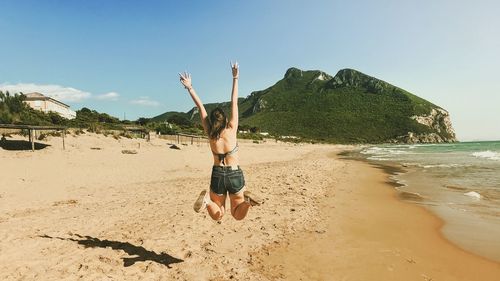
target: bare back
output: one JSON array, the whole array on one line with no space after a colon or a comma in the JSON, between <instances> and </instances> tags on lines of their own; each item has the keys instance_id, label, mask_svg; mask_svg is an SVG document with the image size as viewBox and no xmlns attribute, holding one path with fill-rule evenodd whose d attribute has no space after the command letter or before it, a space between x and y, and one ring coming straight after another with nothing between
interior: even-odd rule
<instances>
[{"instance_id":1,"label":"bare back","mask_svg":"<svg viewBox=\"0 0 500 281\"><path fill-rule=\"evenodd\" d=\"M234 166L239 165L239 156L237 151L231 154L226 156L223 164L222 162L217 154L225 154L233 150L237 145L236 128L227 127L222 131L218 140L213 139L209 139L210 145L214 160L214 166L223 166L224 164L227 166Z\"/></svg>"}]
</instances>

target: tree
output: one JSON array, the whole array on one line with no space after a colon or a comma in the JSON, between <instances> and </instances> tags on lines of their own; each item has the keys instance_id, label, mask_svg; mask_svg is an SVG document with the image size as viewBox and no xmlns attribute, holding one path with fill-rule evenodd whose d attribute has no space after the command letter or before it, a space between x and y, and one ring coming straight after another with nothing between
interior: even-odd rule
<instances>
[{"instance_id":1,"label":"tree","mask_svg":"<svg viewBox=\"0 0 500 281\"><path fill-rule=\"evenodd\" d=\"M0 122L5 123L25 123L24 117L33 115L31 114L34 110L25 103L26 96L21 93L19 94L10 95L8 91L4 93L0 91Z\"/></svg>"},{"instance_id":2,"label":"tree","mask_svg":"<svg viewBox=\"0 0 500 281\"><path fill-rule=\"evenodd\" d=\"M151 118L146 118L142 117L138 119L135 122L139 125L144 126L148 124L150 122Z\"/></svg>"},{"instance_id":3,"label":"tree","mask_svg":"<svg viewBox=\"0 0 500 281\"><path fill-rule=\"evenodd\" d=\"M62 117L58 114L54 112L50 111L48 114L52 123L52 124L59 125L63 125L65 124L67 120L66 119Z\"/></svg>"},{"instance_id":4,"label":"tree","mask_svg":"<svg viewBox=\"0 0 500 281\"><path fill-rule=\"evenodd\" d=\"M178 126L186 128L187 127L192 127L193 124L192 123L190 120L183 116L179 115L175 114L177 115L173 115L167 119L167 122L170 123L178 125Z\"/></svg>"}]
</instances>

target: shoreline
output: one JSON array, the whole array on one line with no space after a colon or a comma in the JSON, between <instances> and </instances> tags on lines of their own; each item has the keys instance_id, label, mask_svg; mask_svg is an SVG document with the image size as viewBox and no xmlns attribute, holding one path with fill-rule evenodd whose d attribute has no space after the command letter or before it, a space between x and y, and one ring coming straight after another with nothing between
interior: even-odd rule
<instances>
[{"instance_id":1,"label":"shoreline","mask_svg":"<svg viewBox=\"0 0 500 281\"><path fill-rule=\"evenodd\" d=\"M322 201L319 215L327 226L324 232L299 234L287 239L286 246L272 246L266 249L267 253L261 255L262 263L274 269L267 272L259 271L271 279L282 278L288 280L342 280L346 279L365 280L496 280L500 274L500 263L464 250L446 238L441 231L444 221L425 207L403 201L394 186L400 185L390 178L396 167L374 164L364 160L342 159L340 154L335 156L335 160L344 163L343 176L339 179Z\"/></svg>"},{"instance_id":2,"label":"shoreline","mask_svg":"<svg viewBox=\"0 0 500 281\"><path fill-rule=\"evenodd\" d=\"M424 208L443 221L443 223L440 229L440 234L448 241L465 251L495 262L500 263L500 254L498 251L500 247L497 242L500 231L499 225L491 220L487 221L483 218L471 213L457 213L451 210L445 205L434 202L433 197L428 194L422 195L415 185L420 183L408 178L409 174L421 173L417 167L408 166L400 162L394 160L388 161L379 161L368 159L362 155L355 154L351 159L364 162L381 169L389 175L389 181L394 186L400 200ZM433 183L427 182L426 188ZM471 229L478 230L480 231L471 231Z\"/></svg>"},{"instance_id":3,"label":"shoreline","mask_svg":"<svg viewBox=\"0 0 500 281\"><path fill-rule=\"evenodd\" d=\"M419 230L421 226L433 235L435 244L421 244L421 248L437 249L450 248L460 253L462 262L471 260L471 255L455 248L442 237L436 242L436 234L439 230L438 220L427 211L397 199L394 188L387 185L388 177L382 170L357 161L340 159L333 155L354 147L338 145L313 145L242 142L240 153L248 189L264 196L264 205L252 209L245 221L236 221L227 213L220 224L213 222L206 213L193 213L192 201L209 183L211 155L205 144L181 146L180 150L169 149L166 140L115 139L96 134L87 134L79 136L68 136L66 150L62 150L58 139L46 141L51 146L34 152L0 150L0 167L5 173L0 179L0 279L12 280L63 279L93 280L110 278L120 280L157 279L164 280L268 280L285 279L290 272L299 280L332 280L352 279L373 280L373 276L396 280L420 280L424 277L456 281L453 274L433 275L433 271L412 272L412 267L433 266L433 252L415 256L407 247L415 244L413 240L401 239L397 246L385 246L377 242L400 232L387 231L384 221L390 221L395 213L420 214L419 221L406 220ZM473 256L470 271L492 272L491 262ZM366 219L390 205L394 206L377 221ZM137 154L122 154L123 149L136 150ZM372 204L373 197L379 198L383 206ZM427 229L429 222L436 223L431 230ZM422 237L418 230L412 239ZM386 275L378 273L382 265ZM441 271L440 265L431 269ZM363 230L367 224L369 232Z\"/></svg>"}]
</instances>

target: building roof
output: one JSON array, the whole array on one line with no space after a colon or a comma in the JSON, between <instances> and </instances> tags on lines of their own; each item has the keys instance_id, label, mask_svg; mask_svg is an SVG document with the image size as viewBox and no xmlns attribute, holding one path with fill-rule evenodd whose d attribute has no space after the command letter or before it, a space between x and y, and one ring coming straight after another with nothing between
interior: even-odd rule
<instances>
[{"instance_id":1,"label":"building roof","mask_svg":"<svg viewBox=\"0 0 500 281\"><path fill-rule=\"evenodd\" d=\"M26 100L30 101L45 100L50 100L61 105L66 107L69 108L70 106L66 104L52 98L44 95L38 92L33 92L31 93L25 94L26 98Z\"/></svg>"},{"instance_id":2,"label":"building roof","mask_svg":"<svg viewBox=\"0 0 500 281\"><path fill-rule=\"evenodd\" d=\"M49 98L40 93L36 92L34 92L26 94L26 97L29 98L44 98L46 99Z\"/></svg>"}]
</instances>

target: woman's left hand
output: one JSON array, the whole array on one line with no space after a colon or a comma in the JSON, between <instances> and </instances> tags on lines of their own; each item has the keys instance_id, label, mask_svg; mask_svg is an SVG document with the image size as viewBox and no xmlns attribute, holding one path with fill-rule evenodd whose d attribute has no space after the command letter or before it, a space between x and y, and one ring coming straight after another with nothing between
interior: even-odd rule
<instances>
[{"instance_id":1,"label":"woman's left hand","mask_svg":"<svg viewBox=\"0 0 500 281\"><path fill-rule=\"evenodd\" d=\"M179 73L180 79L180 81L186 89L188 89L192 88L191 76L192 75L186 72L185 72L183 73Z\"/></svg>"}]
</instances>

